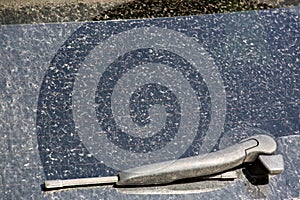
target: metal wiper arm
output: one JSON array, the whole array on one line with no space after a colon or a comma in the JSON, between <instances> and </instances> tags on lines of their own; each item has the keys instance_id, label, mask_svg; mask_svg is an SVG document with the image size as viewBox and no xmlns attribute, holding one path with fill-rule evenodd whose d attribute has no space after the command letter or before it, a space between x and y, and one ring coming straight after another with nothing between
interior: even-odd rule
<instances>
[{"instance_id":1,"label":"metal wiper arm","mask_svg":"<svg viewBox=\"0 0 300 200\"><path fill-rule=\"evenodd\" d=\"M265 135L257 135L246 139L236 144L222 150L202 155L191 157L168 161L151 164L129 169L119 173L115 176L107 177L99 177L78 179L62 180L49 180L45 181L45 187L48 189L76 186L113 183L120 186L132 186L155 185L166 184L171 183L177 180L194 178L195 177L204 177L215 176L215 175L235 168L245 163L254 163L258 158L268 171L268 174L280 174L283 170L283 160L281 155L273 155L276 149L276 143L272 137Z\"/></svg>"}]
</instances>

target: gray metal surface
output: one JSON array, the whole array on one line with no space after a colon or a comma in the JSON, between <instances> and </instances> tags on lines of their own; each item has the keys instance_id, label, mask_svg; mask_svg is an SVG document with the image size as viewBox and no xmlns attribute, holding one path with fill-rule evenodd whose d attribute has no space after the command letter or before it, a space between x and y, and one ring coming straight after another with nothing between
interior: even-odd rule
<instances>
[{"instance_id":1,"label":"gray metal surface","mask_svg":"<svg viewBox=\"0 0 300 200\"><path fill-rule=\"evenodd\" d=\"M136 20L105 22L0 26L0 113L0 198L7 199L183 199L250 199L254 198L283 199L299 198L299 163L299 64L300 60L299 7L289 9L236 13L224 15L210 15L149 20ZM271 134L276 140L278 147L277 153L282 154L285 164L285 172L271 179L268 185L256 186L249 184L242 174L237 181L220 183L208 182L185 186L186 190L178 185L166 187L135 190L124 190L103 186L88 188L79 188L50 192L42 191L41 186L45 180L107 176L138 165L198 155L227 147L246 137L258 134Z\"/></svg>"}]
</instances>

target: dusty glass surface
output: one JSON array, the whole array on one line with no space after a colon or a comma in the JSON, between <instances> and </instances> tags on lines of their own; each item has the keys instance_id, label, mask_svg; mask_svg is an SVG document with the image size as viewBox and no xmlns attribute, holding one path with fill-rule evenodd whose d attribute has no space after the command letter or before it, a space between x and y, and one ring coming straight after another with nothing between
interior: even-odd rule
<instances>
[{"instance_id":1,"label":"dusty glass surface","mask_svg":"<svg viewBox=\"0 0 300 200\"><path fill-rule=\"evenodd\" d=\"M116 0L68 0L49 0L45 1L37 0L20 0L14 1L0 0L0 24L20 24L43 23L62 22L110 20L119 19L133 19L150 18L165 17L186 16L207 14L226 13L244 11L271 9L296 6L300 6L299 0L206 0L202 1L196 0Z\"/></svg>"},{"instance_id":2,"label":"dusty glass surface","mask_svg":"<svg viewBox=\"0 0 300 200\"><path fill-rule=\"evenodd\" d=\"M42 199L142 199L255 199L259 198L278 199L299 198L299 95L299 37L299 7L223 14L138 20L24 25L0 25L0 88L1 92L0 147L0 197L4 199ZM107 186L96 186L85 188L74 188L57 191L42 191L41 186L46 179L64 179L112 175L121 170L147 163L192 156L224 148L248 136L264 133L272 135L278 144L277 152L284 155L285 171L280 175L270 179L269 185L252 186L241 172L237 180L225 182L198 182L194 184L132 189Z\"/></svg>"}]
</instances>

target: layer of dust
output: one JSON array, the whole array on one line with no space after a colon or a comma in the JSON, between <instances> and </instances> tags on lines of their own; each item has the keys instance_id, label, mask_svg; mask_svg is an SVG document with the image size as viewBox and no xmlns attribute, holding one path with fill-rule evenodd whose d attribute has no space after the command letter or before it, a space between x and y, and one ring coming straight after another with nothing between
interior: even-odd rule
<instances>
[{"instance_id":1,"label":"layer of dust","mask_svg":"<svg viewBox=\"0 0 300 200\"><path fill-rule=\"evenodd\" d=\"M0 7L12 7L16 9L17 8L29 6L40 6L50 5L57 6L67 4L76 4L80 3L89 4L97 3L110 4L116 4L133 1L131 0L0 0Z\"/></svg>"},{"instance_id":2,"label":"layer of dust","mask_svg":"<svg viewBox=\"0 0 300 200\"><path fill-rule=\"evenodd\" d=\"M260 10L271 9L280 7L295 6L300 5L300 0L0 0L0 24L22 24L45 23L77 22L82 21L116 20L121 19L139 19L148 18L169 17L184 16L208 14L225 13L253 10Z\"/></svg>"}]
</instances>

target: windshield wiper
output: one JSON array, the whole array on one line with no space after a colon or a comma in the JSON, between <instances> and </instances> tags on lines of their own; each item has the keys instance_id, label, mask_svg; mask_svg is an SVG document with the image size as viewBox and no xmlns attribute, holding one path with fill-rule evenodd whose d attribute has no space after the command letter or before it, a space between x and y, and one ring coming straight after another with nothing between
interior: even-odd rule
<instances>
[{"instance_id":1,"label":"windshield wiper","mask_svg":"<svg viewBox=\"0 0 300 200\"><path fill-rule=\"evenodd\" d=\"M151 164L129 169L119 173L115 176L105 177L98 177L74 179L62 180L47 180L44 185L46 189L57 189L67 187L104 184L114 184L117 186L135 186L158 185L162 185L171 183L175 181L194 178L198 179L202 177L205 179L221 179L236 178L230 171L242 166L247 169L248 176L252 174L256 178L280 174L284 169L282 154L274 155L277 147L275 140L271 137L266 135L257 135L243 140L236 144L219 151L192 157L184 158L168 161Z\"/></svg>"}]
</instances>

